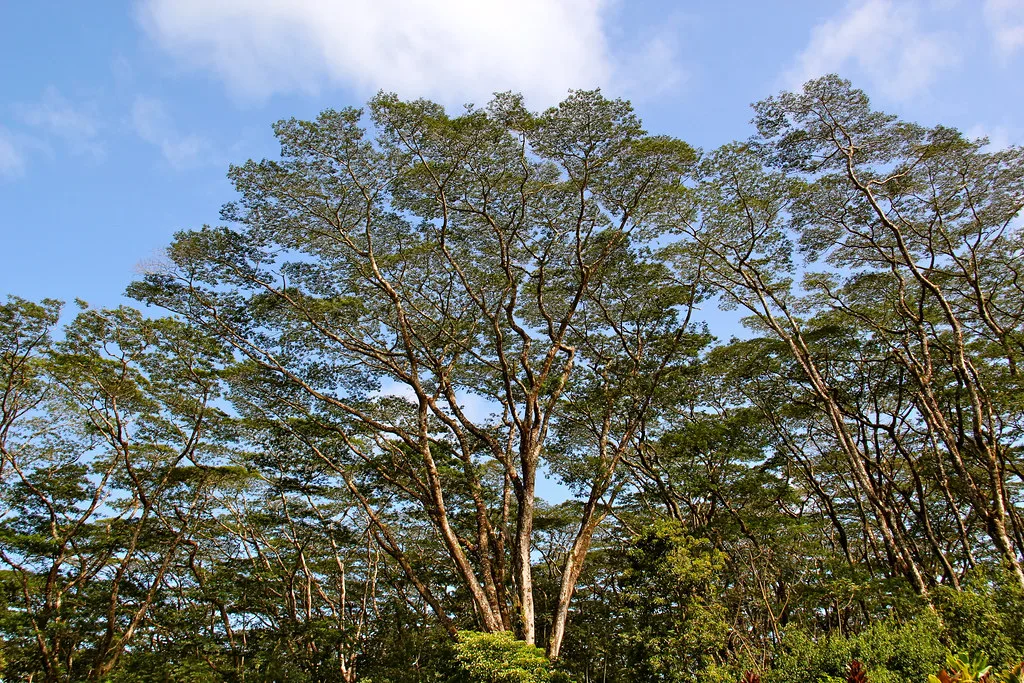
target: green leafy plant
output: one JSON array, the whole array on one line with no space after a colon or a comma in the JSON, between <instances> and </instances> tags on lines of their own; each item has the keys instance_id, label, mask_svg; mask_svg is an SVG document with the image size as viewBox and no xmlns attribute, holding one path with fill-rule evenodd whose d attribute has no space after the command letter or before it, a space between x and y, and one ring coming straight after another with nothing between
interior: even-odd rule
<instances>
[{"instance_id":1,"label":"green leafy plant","mask_svg":"<svg viewBox=\"0 0 1024 683\"><path fill-rule=\"evenodd\" d=\"M993 669L988 663L988 659L984 653L978 653L972 657L966 653L948 653L946 657L946 668L935 675L929 675L928 683L980 683L989 679Z\"/></svg>"},{"instance_id":2,"label":"green leafy plant","mask_svg":"<svg viewBox=\"0 0 1024 683\"><path fill-rule=\"evenodd\" d=\"M465 681L476 683L540 683L569 681L564 674L552 670L551 664L542 649L518 640L510 632L484 633L469 631L460 631L454 647L456 658L461 667Z\"/></svg>"},{"instance_id":3,"label":"green leafy plant","mask_svg":"<svg viewBox=\"0 0 1024 683\"><path fill-rule=\"evenodd\" d=\"M770 683L819 683L825 681L832 683L850 680L851 662L856 661L864 675L873 683L919 683L926 680L929 674L944 666L946 649L940 639L940 624L934 614L923 610L913 618L902 621L894 618L879 620L859 633L847 635L835 634L815 638L811 633L794 630L785 635L781 648L765 678Z\"/></svg>"},{"instance_id":4,"label":"green leafy plant","mask_svg":"<svg viewBox=\"0 0 1024 683\"><path fill-rule=\"evenodd\" d=\"M1020 662L997 677L1001 683L1024 683L1024 662Z\"/></svg>"}]
</instances>

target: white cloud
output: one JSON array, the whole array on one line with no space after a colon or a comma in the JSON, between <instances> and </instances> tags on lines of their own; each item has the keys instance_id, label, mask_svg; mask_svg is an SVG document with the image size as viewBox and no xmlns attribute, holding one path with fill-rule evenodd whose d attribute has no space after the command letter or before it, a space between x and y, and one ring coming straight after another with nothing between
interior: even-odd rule
<instances>
[{"instance_id":1,"label":"white cloud","mask_svg":"<svg viewBox=\"0 0 1024 683\"><path fill-rule=\"evenodd\" d=\"M1004 61L1024 47L1024 0L985 0L984 7L984 16L987 25L992 34L997 52Z\"/></svg>"},{"instance_id":2,"label":"white cloud","mask_svg":"<svg viewBox=\"0 0 1024 683\"><path fill-rule=\"evenodd\" d=\"M0 126L0 177L17 177L23 173L25 165L25 161L23 156L15 142L14 138L7 129Z\"/></svg>"},{"instance_id":3,"label":"white cloud","mask_svg":"<svg viewBox=\"0 0 1024 683\"><path fill-rule=\"evenodd\" d=\"M196 166L210 161L210 147L208 142L203 138L193 134L180 133L160 100L139 95L134 102L131 114L131 123L136 133L145 141L158 147L167 162L177 170Z\"/></svg>"},{"instance_id":4,"label":"white cloud","mask_svg":"<svg viewBox=\"0 0 1024 683\"><path fill-rule=\"evenodd\" d=\"M960 58L956 49L957 41L942 33L922 29L918 5L910 3L896 3L891 0L869 0L865 2L850 2L841 16L820 24L813 29L808 45L798 56L794 65L784 76L786 88L797 88L810 79L832 72L848 75L852 66L869 80L872 87L892 99L905 100L921 93L937 80L942 71L958 63Z\"/></svg>"},{"instance_id":5,"label":"white cloud","mask_svg":"<svg viewBox=\"0 0 1024 683\"><path fill-rule=\"evenodd\" d=\"M643 41L636 52L625 55L615 63L611 80L613 89L636 101L650 100L677 90L688 80L689 74L679 59L679 22L674 20Z\"/></svg>"},{"instance_id":6,"label":"white cloud","mask_svg":"<svg viewBox=\"0 0 1024 683\"><path fill-rule=\"evenodd\" d=\"M159 45L192 66L212 70L237 95L259 99L281 91L317 93L324 86L353 86L365 93L381 89L397 91L403 96L431 96L449 104L486 101L492 92L509 89L523 92L536 105L560 101L568 89L627 84L634 75L664 68L669 56L665 45L653 44L650 57L659 63L642 62L638 71L614 57L602 25L609 0L350 0L346 2L314 0L143 0L140 10L141 23Z\"/></svg>"},{"instance_id":7,"label":"white cloud","mask_svg":"<svg viewBox=\"0 0 1024 683\"><path fill-rule=\"evenodd\" d=\"M1021 131L1016 128L1011 128L1002 125L992 126L977 124L966 131L965 136L970 139L988 138L989 143L982 151L997 151L1006 149L1015 144L1018 144L1021 139Z\"/></svg>"},{"instance_id":8,"label":"white cloud","mask_svg":"<svg viewBox=\"0 0 1024 683\"><path fill-rule=\"evenodd\" d=\"M99 138L100 128L95 103L74 104L67 99L52 85L45 89L41 98L38 102L14 104L14 112L22 122L43 132L48 135L62 139L73 153L87 155L99 160L105 156L105 149Z\"/></svg>"}]
</instances>

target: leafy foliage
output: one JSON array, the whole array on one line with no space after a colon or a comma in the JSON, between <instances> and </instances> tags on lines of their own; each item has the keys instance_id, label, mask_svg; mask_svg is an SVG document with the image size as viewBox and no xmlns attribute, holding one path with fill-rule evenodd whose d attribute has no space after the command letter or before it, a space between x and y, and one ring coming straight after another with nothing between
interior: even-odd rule
<instances>
[{"instance_id":1,"label":"leafy foliage","mask_svg":"<svg viewBox=\"0 0 1024 683\"><path fill-rule=\"evenodd\" d=\"M495 683L545 683L549 681L568 681L564 674L553 671L550 663L542 649L517 640L509 632L493 633L484 633L460 631L454 646L454 652L466 682Z\"/></svg>"},{"instance_id":2,"label":"leafy foliage","mask_svg":"<svg viewBox=\"0 0 1024 683\"><path fill-rule=\"evenodd\" d=\"M782 651L767 679L773 682L809 683L813 681L839 681L848 679L851 660L862 664L870 681L900 682L923 681L943 663L946 650L940 637L940 624L935 614L925 610L906 623L891 619L871 625L859 633L850 635L833 634L815 641L805 632L798 631L788 634L782 644Z\"/></svg>"},{"instance_id":3,"label":"leafy foliage","mask_svg":"<svg viewBox=\"0 0 1024 683\"><path fill-rule=\"evenodd\" d=\"M679 524L673 521L655 521L630 542L626 555L626 566L620 579L626 626L622 639L632 673L630 680L645 681L663 680L682 681L706 680L720 660L728 630L725 609L721 602L721 575L725 558L723 553L714 549L706 539L696 539L685 534Z\"/></svg>"},{"instance_id":4,"label":"leafy foliage","mask_svg":"<svg viewBox=\"0 0 1024 683\"><path fill-rule=\"evenodd\" d=\"M275 124L282 154L229 169L238 196L223 207L221 224L177 234L166 263L130 286L130 294L167 317L149 317L128 306L63 316L60 302L9 298L0 312L0 677L28 681L548 681L854 683L1021 681L1024 656L1024 228L1024 150L991 150L948 126L922 127L873 108L866 94L834 75L754 104L756 135L706 152L645 130L628 102L581 90L541 113L510 92L454 115L433 102L380 94L366 105ZM718 319L700 317L712 301L745 317L743 338L719 339ZM565 500L541 501L537 485L545 475L564 485Z\"/></svg>"}]
</instances>

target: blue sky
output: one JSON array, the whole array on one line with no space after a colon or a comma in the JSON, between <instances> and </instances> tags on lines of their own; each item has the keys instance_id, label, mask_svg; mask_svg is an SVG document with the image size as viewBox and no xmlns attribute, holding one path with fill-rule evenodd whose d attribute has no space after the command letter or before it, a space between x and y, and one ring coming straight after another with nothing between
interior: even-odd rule
<instances>
[{"instance_id":1,"label":"blue sky","mask_svg":"<svg viewBox=\"0 0 1024 683\"><path fill-rule=\"evenodd\" d=\"M631 98L651 132L675 135L706 149L749 134L750 102L834 70L868 91L877 105L919 123L952 125L999 146L1024 143L1024 0L939 0L646 2L638 0L142 0L135 2L36 1L0 3L0 234L4 257L0 271L0 296L82 298L94 305L117 305L140 263L156 257L176 230L216 222L219 206L233 197L224 176L229 163L276 154L269 124L283 116L312 117L322 108L359 105L380 88L451 104L485 103L494 90L521 90L535 109L554 103L570 88L601 87L609 94Z\"/></svg>"}]
</instances>

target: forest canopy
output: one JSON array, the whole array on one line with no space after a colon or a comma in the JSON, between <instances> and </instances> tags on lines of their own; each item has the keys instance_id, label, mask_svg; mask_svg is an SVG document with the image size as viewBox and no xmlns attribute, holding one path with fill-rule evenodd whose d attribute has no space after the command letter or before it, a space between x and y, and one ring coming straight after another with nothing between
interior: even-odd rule
<instances>
[{"instance_id":1,"label":"forest canopy","mask_svg":"<svg viewBox=\"0 0 1024 683\"><path fill-rule=\"evenodd\" d=\"M879 112L848 82L832 75L754 104L754 136L708 151L645 130L629 102L576 90L557 106L535 113L511 92L453 115L434 102L380 94L366 105L275 123L281 156L230 167L236 198L223 206L220 223L178 233L161 261L127 289L140 306L64 312L59 301L10 298L0 308L0 678L29 681L760 681L918 681L963 663L962 680L1024 660L1024 393L1020 387L1024 347L1024 152ZM547 476L563 485L559 500L543 500L537 486ZM738 312L745 330L736 329L715 308Z\"/></svg>"}]
</instances>

